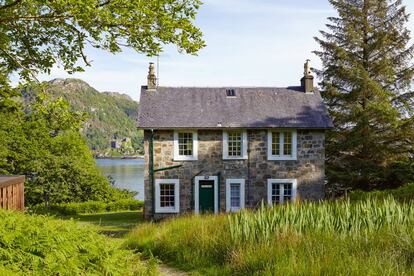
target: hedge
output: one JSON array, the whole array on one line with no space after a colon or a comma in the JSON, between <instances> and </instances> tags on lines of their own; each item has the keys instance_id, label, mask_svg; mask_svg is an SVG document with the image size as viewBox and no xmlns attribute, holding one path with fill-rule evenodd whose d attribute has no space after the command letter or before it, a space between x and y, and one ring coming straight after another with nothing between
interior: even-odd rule
<instances>
[{"instance_id":1,"label":"hedge","mask_svg":"<svg viewBox=\"0 0 414 276\"><path fill-rule=\"evenodd\" d=\"M38 214L44 214L67 215L74 215L90 213L95 213L110 212L126 210L141 210L144 204L143 201L131 199L122 200L111 202L94 201L90 201L79 203L66 203L54 205L51 205L47 207L43 205L38 205L31 208L31 211Z\"/></svg>"}]
</instances>

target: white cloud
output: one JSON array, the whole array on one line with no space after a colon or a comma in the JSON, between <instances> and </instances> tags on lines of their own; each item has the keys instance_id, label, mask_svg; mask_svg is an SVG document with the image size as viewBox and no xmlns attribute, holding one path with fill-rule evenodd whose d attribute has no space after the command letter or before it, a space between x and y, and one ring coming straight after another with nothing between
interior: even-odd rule
<instances>
[{"instance_id":1,"label":"white cloud","mask_svg":"<svg viewBox=\"0 0 414 276\"><path fill-rule=\"evenodd\" d=\"M235 13L256 14L254 13L263 14L269 14L269 13L277 15L278 14L326 14L333 13L333 9L325 8L314 8L313 5L314 1L307 1L298 6L289 5L285 4L277 3L277 1L271 1L243 0L207 0L203 3L206 7L210 7L225 13ZM308 2L313 4L304 4Z\"/></svg>"}]
</instances>

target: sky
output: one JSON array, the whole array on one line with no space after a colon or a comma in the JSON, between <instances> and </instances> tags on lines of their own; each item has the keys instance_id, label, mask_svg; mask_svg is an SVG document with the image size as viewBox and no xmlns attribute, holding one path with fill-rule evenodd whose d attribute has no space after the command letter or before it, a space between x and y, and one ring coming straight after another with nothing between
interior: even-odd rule
<instances>
[{"instance_id":1,"label":"sky","mask_svg":"<svg viewBox=\"0 0 414 276\"><path fill-rule=\"evenodd\" d=\"M207 45L195 56L178 53L175 46L167 46L159 59L159 82L161 86L270 86L283 87L293 85L298 85L303 74L303 65L306 59L311 59L311 67L320 68L320 60L311 52L319 48L314 39L327 22L327 17L337 15L326 0L205 0L198 13L196 24L202 31ZM85 68L85 72L69 75L60 68L54 67L50 75L40 75L39 80L50 80L56 78L81 78L99 91L110 91L124 93L139 101L139 93L141 85L146 85L146 80L149 61L156 62L156 58L150 58L126 48L122 53L112 54L89 47L86 51L88 57L93 66ZM414 0L404 0L408 13L413 14L407 26L414 37Z\"/></svg>"}]
</instances>

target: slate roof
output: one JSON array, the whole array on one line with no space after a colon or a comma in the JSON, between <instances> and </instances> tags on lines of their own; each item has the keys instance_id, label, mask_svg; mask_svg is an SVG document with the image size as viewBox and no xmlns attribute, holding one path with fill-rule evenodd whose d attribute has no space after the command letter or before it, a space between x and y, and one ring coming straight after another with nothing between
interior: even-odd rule
<instances>
[{"instance_id":1,"label":"slate roof","mask_svg":"<svg viewBox=\"0 0 414 276\"><path fill-rule=\"evenodd\" d=\"M304 93L301 87L275 88L267 88L256 87L252 88L242 87L205 88L191 87L158 87L156 91L147 90L144 85L141 90L140 108L138 118L138 127L144 129L203 128L209 129L236 128L301 128L324 129L333 127L332 123L325 108L319 93L309 94ZM225 89L235 89L236 97L227 97Z\"/></svg>"}]
</instances>

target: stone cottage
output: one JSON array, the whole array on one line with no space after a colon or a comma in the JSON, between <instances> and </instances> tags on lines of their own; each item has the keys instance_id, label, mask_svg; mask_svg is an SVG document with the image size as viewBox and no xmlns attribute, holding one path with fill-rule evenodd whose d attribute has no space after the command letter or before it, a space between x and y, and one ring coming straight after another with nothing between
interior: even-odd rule
<instances>
[{"instance_id":1,"label":"stone cottage","mask_svg":"<svg viewBox=\"0 0 414 276\"><path fill-rule=\"evenodd\" d=\"M268 87L222 87L218 88L196 87L158 87L154 69L154 64L150 64L147 86L142 86L138 122L139 128L144 130L145 164L145 219L158 219L176 214L214 212L230 212L245 208L255 208L263 202L270 204L279 204L296 200L318 200L324 198L325 156L325 133L332 125L319 93L313 83L308 61L304 65L304 75L301 81L301 85L284 88Z\"/></svg>"}]
</instances>

